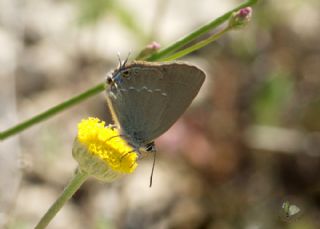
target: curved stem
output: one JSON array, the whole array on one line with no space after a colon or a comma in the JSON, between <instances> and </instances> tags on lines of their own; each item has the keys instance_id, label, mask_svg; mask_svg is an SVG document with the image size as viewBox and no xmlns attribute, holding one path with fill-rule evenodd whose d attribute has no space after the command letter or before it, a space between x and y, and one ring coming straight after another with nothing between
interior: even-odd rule
<instances>
[{"instance_id":1,"label":"curved stem","mask_svg":"<svg viewBox=\"0 0 320 229\"><path fill-rule=\"evenodd\" d=\"M205 46L221 37L221 36L232 28L229 26L223 29L219 32L215 34L214 34L208 38L193 45L171 55L171 56L159 59L162 61L170 61L175 60L184 56Z\"/></svg>"},{"instance_id":2,"label":"curved stem","mask_svg":"<svg viewBox=\"0 0 320 229\"><path fill-rule=\"evenodd\" d=\"M175 42L171 45L164 49L152 55L145 60L149 61L166 60L165 56L171 59L170 60L178 58L187 54L199 48L195 46L187 47L187 51L183 50L175 55L168 56L197 38L217 27L229 19L233 12L237 11L242 8L254 5L258 0L248 0L241 4L232 10L228 12L216 19L201 27ZM83 93L68 100L40 114L35 116L12 127L0 133L0 140L3 140L26 129L27 128L44 120L90 97L104 90L104 85L105 84L101 83ZM193 47L192 50L189 48ZM200 44L201 42L197 43Z\"/></svg>"},{"instance_id":3,"label":"curved stem","mask_svg":"<svg viewBox=\"0 0 320 229\"><path fill-rule=\"evenodd\" d=\"M254 5L259 0L248 0L240 5L214 20L200 27L194 31L170 45L166 48L154 54L147 58L148 61L152 61L159 60L164 57L169 55L170 54L181 48L200 36L203 35L208 32L217 27L229 19L233 12L237 11L243 8Z\"/></svg>"},{"instance_id":4,"label":"curved stem","mask_svg":"<svg viewBox=\"0 0 320 229\"><path fill-rule=\"evenodd\" d=\"M78 169L75 174L75 175L69 183L62 193L54 203L48 210L45 215L44 215L36 226L35 229L41 229L46 228L46 227L57 213L63 207L67 200L69 200L73 195L80 187L86 180L88 178L88 174L82 172Z\"/></svg>"},{"instance_id":5,"label":"curved stem","mask_svg":"<svg viewBox=\"0 0 320 229\"><path fill-rule=\"evenodd\" d=\"M105 88L104 84L100 83L94 87L70 99L65 101L62 103L51 108L46 111L35 116L16 125L0 133L0 140L3 140L9 137L22 131L27 128L48 118L74 105L98 93L102 92Z\"/></svg>"}]
</instances>

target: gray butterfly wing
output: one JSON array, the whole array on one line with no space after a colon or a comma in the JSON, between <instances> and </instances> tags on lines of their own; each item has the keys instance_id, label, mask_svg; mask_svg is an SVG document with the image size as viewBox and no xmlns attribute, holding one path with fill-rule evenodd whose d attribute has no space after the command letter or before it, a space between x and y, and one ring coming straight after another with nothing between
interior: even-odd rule
<instances>
[{"instance_id":1,"label":"gray butterfly wing","mask_svg":"<svg viewBox=\"0 0 320 229\"><path fill-rule=\"evenodd\" d=\"M116 80L115 85L111 85L107 90L109 106L115 120L120 126L125 135L129 136L129 141L139 147L149 143L170 128L173 123L180 117L190 104L198 92L205 78L205 74L199 69L194 66L181 63L174 63L162 64L142 62L134 62L114 74Z\"/></svg>"},{"instance_id":2,"label":"gray butterfly wing","mask_svg":"<svg viewBox=\"0 0 320 229\"><path fill-rule=\"evenodd\" d=\"M160 66L163 77L162 81L169 99L165 109L162 114L160 124L157 129L154 129L153 134L157 137L169 129L186 110L190 105L193 100L198 93L205 79L205 75L203 71L198 68L194 66L185 64L177 63L172 63L170 64L165 64Z\"/></svg>"},{"instance_id":3,"label":"gray butterfly wing","mask_svg":"<svg viewBox=\"0 0 320 229\"><path fill-rule=\"evenodd\" d=\"M138 147L143 146L150 139L148 135L152 135L151 131L159 124L164 110L167 104L168 98L157 84L161 82L162 74L157 68L150 68L132 67L128 66L125 71L129 71L127 78L120 78L118 82L107 89L108 97L107 95L109 107L113 114L113 118L121 128L122 134L126 137L129 142Z\"/></svg>"}]
</instances>

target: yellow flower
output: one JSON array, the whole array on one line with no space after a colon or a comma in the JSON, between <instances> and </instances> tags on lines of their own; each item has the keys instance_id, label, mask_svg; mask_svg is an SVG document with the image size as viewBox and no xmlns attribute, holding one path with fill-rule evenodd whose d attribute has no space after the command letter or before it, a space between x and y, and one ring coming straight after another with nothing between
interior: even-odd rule
<instances>
[{"instance_id":1,"label":"yellow flower","mask_svg":"<svg viewBox=\"0 0 320 229\"><path fill-rule=\"evenodd\" d=\"M73 157L78 161L80 170L94 176L99 179L105 181L111 181L125 174L131 173L136 169L137 165L136 161L138 157L133 148L127 144L127 142L120 137L120 134L117 128L110 126L105 127L105 123L96 118L89 118L81 121L78 125L78 134L73 145Z\"/></svg>"}]
</instances>

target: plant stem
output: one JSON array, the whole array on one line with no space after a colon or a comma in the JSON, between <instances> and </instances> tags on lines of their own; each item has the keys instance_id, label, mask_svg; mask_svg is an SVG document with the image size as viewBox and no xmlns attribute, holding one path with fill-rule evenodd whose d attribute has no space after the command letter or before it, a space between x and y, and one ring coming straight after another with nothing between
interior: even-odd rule
<instances>
[{"instance_id":1,"label":"plant stem","mask_svg":"<svg viewBox=\"0 0 320 229\"><path fill-rule=\"evenodd\" d=\"M214 34L208 38L197 43L187 48L175 53L168 57L162 58L159 60L164 61L171 61L182 57L188 54L205 46L221 37L222 35L231 29L232 28L228 26L220 31L218 33Z\"/></svg>"},{"instance_id":2,"label":"plant stem","mask_svg":"<svg viewBox=\"0 0 320 229\"><path fill-rule=\"evenodd\" d=\"M84 100L98 93L102 92L105 88L104 84L102 83L101 83L96 86L70 99L65 101L62 103L51 108L44 112L39 114L8 129L0 133L0 140L3 140L13 135L22 131L27 128L48 118Z\"/></svg>"},{"instance_id":3,"label":"plant stem","mask_svg":"<svg viewBox=\"0 0 320 229\"><path fill-rule=\"evenodd\" d=\"M88 178L88 174L82 172L78 169L75 174L75 175L69 183L67 187L64 189L62 193L55 202L48 210L45 215L44 215L36 226L35 229L41 229L46 228L46 227L57 213L72 196L80 187L86 180Z\"/></svg>"},{"instance_id":4,"label":"plant stem","mask_svg":"<svg viewBox=\"0 0 320 229\"><path fill-rule=\"evenodd\" d=\"M170 45L166 48L154 54L147 58L148 61L154 61L159 60L164 57L167 56L172 53L181 48L200 36L212 30L220 25L229 19L233 12L237 11L241 9L255 4L258 0L248 0L240 5L221 16L214 20L200 27L194 31Z\"/></svg>"},{"instance_id":5,"label":"plant stem","mask_svg":"<svg viewBox=\"0 0 320 229\"><path fill-rule=\"evenodd\" d=\"M251 6L255 4L258 0L248 0L232 10L228 12L216 19L201 27L175 42L171 45L145 59L149 61L166 60L169 58L172 60L185 55L199 48L204 46L199 43L198 42L199 46L192 46L186 49L188 51L182 50L176 54L172 55L166 59L167 56L173 53L179 49L183 47L195 39L199 37L213 29L217 27L229 19L233 12L237 11L245 7ZM104 90L104 85L105 84L101 83L92 88L87 91L64 102L42 113L37 115L10 128L0 133L0 140L3 140L26 129L27 128L44 120L84 100L89 97L94 95Z\"/></svg>"}]
</instances>

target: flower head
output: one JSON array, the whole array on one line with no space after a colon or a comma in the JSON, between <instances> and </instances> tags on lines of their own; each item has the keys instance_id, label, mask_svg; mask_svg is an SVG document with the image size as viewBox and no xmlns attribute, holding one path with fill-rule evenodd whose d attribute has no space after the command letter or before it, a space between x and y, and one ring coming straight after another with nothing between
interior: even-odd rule
<instances>
[{"instance_id":1,"label":"flower head","mask_svg":"<svg viewBox=\"0 0 320 229\"><path fill-rule=\"evenodd\" d=\"M247 7L243 8L238 11L233 13L229 20L229 26L232 27L236 28L240 28L248 24L251 19L252 15L252 8L250 7Z\"/></svg>"},{"instance_id":2,"label":"flower head","mask_svg":"<svg viewBox=\"0 0 320 229\"><path fill-rule=\"evenodd\" d=\"M156 53L160 48L161 46L160 44L154 41L149 44L138 54L137 59L143 59L151 55L152 54Z\"/></svg>"},{"instance_id":3,"label":"flower head","mask_svg":"<svg viewBox=\"0 0 320 229\"><path fill-rule=\"evenodd\" d=\"M124 174L132 173L137 166L136 161L138 157L133 148L128 145L126 141L122 139L117 128L110 126L105 127L105 123L96 118L89 118L81 121L78 125L78 133L73 146L73 156L78 162L81 170L101 180L107 181L111 181Z\"/></svg>"}]
</instances>

